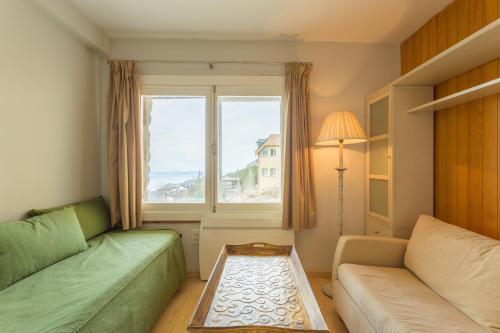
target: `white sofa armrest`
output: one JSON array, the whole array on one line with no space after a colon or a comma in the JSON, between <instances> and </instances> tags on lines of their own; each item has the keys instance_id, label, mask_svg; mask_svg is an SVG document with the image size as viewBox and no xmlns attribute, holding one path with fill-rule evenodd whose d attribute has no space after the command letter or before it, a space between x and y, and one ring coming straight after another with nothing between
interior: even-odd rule
<instances>
[{"instance_id":1,"label":"white sofa armrest","mask_svg":"<svg viewBox=\"0 0 500 333\"><path fill-rule=\"evenodd\" d=\"M337 278L337 272L340 265L344 263L388 267L404 267L404 257L406 249L409 240L395 238L372 236L364 236L350 235L348 236L341 236L338 242L336 249L333 264L332 277L333 283Z\"/></svg>"}]
</instances>

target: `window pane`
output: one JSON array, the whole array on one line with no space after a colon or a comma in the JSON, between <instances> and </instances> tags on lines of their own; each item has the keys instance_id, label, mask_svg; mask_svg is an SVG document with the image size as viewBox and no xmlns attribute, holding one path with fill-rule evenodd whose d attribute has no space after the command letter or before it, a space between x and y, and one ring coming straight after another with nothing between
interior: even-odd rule
<instances>
[{"instance_id":1,"label":"window pane","mask_svg":"<svg viewBox=\"0 0 500 333\"><path fill-rule=\"evenodd\" d=\"M383 216L388 217L388 180L370 179L369 182L369 199L370 211L371 211Z\"/></svg>"},{"instance_id":2,"label":"window pane","mask_svg":"<svg viewBox=\"0 0 500 333\"><path fill-rule=\"evenodd\" d=\"M388 139L383 139L385 140L381 140L373 141L369 142L369 151L370 155L369 162L369 173L375 175L388 175L388 168L389 164L388 155Z\"/></svg>"},{"instance_id":3,"label":"window pane","mask_svg":"<svg viewBox=\"0 0 500 333\"><path fill-rule=\"evenodd\" d=\"M144 167L145 181L144 202L189 203L205 203L205 118L206 98L202 96L155 96L153 97L143 97L144 123Z\"/></svg>"},{"instance_id":4,"label":"window pane","mask_svg":"<svg viewBox=\"0 0 500 333\"><path fill-rule=\"evenodd\" d=\"M281 202L281 142L281 97L277 96L242 97L234 96L222 96L218 98L219 110L219 136L220 140L218 201L225 203L274 203Z\"/></svg>"},{"instance_id":5,"label":"window pane","mask_svg":"<svg viewBox=\"0 0 500 333\"><path fill-rule=\"evenodd\" d=\"M388 122L389 102L388 104L389 97L384 97L384 98L370 105L370 137L386 134L388 133Z\"/></svg>"}]
</instances>

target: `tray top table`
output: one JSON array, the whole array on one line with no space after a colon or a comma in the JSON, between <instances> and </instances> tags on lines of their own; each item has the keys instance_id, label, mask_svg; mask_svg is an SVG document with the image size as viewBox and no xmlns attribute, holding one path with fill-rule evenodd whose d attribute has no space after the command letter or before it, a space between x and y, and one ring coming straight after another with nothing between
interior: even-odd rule
<instances>
[{"instance_id":1,"label":"tray top table","mask_svg":"<svg viewBox=\"0 0 500 333\"><path fill-rule=\"evenodd\" d=\"M223 248L202 295L188 328L190 332L197 333L220 332L250 333L273 332L329 332L295 250L292 246L277 246L259 243L243 245L227 245Z\"/></svg>"}]
</instances>

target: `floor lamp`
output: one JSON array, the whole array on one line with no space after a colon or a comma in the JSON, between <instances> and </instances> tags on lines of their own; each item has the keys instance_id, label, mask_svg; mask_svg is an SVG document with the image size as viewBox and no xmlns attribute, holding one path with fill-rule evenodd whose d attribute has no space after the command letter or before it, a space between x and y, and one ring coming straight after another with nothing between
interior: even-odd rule
<instances>
[{"instance_id":1,"label":"floor lamp","mask_svg":"<svg viewBox=\"0 0 500 333\"><path fill-rule=\"evenodd\" d=\"M321 146L339 146L339 164L336 169L338 173L338 215L337 219L339 236L343 235L343 175L347 168L344 168L343 161L343 151L344 145L349 144L361 143L366 141L366 136L355 115L352 111L335 111L328 114L323 123L316 145ZM328 296L332 298L333 297L332 284L328 283L321 290Z\"/></svg>"}]
</instances>

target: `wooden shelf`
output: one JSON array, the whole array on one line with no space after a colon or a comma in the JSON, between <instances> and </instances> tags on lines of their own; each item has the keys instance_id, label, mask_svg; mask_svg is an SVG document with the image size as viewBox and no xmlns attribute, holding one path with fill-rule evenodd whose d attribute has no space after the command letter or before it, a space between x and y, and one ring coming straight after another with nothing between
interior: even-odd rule
<instances>
[{"instance_id":1,"label":"wooden shelf","mask_svg":"<svg viewBox=\"0 0 500 333\"><path fill-rule=\"evenodd\" d=\"M396 86L416 86L420 85L429 86L433 86L481 65L500 56L500 18L491 23L417 67L390 84Z\"/></svg>"},{"instance_id":2,"label":"wooden shelf","mask_svg":"<svg viewBox=\"0 0 500 333\"><path fill-rule=\"evenodd\" d=\"M487 82L456 93L431 102L412 108L407 111L411 113L416 112L432 112L455 106L498 93L500 93L500 78L498 78Z\"/></svg>"}]
</instances>

